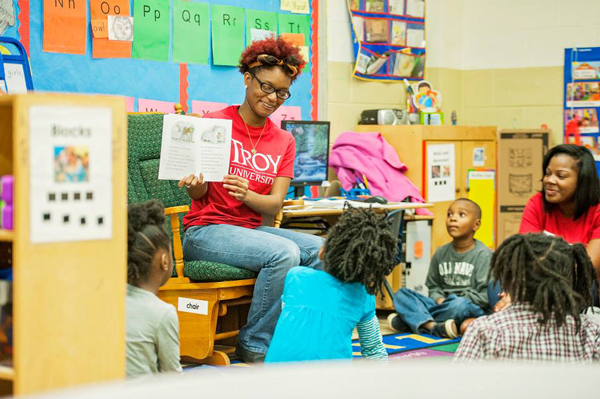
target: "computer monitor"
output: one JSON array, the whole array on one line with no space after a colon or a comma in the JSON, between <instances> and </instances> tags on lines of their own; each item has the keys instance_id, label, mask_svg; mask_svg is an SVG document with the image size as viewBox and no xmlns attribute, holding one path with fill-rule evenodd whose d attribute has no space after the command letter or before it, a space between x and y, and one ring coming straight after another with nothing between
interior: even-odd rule
<instances>
[{"instance_id":1,"label":"computer monitor","mask_svg":"<svg viewBox=\"0 0 600 399\"><path fill-rule=\"evenodd\" d=\"M289 131L295 138L296 153L294 164L294 178L290 184L296 188L296 196L301 197L304 193L304 186L311 185L320 185L323 181L327 180L327 175L329 148L330 122L320 121L299 121L290 120L282 122L282 129Z\"/></svg>"}]
</instances>

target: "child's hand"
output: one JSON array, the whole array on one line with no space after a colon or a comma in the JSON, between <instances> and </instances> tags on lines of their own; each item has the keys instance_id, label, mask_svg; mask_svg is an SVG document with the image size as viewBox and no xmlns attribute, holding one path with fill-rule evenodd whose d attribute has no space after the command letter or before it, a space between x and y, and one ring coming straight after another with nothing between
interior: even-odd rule
<instances>
[{"instance_id":1,"label":"child's hand","mask_svg":"<svg viewBox=\"0 0 600 399\"><path fill-rule=\"evenodd\" d=\"M239 201L243 201L248 193L249 183L247 179L234 175L225 175L223 182L223 187L228 190L229 194Z\"/></svg>"},{"instance_id":2,"label":"child's hand","mask_svg":"<svg viewBox=\"0 0 600 399\"><path fill-rule=\"evenodd\" d=\"M511 299L510 295L504 292L502 292L498 294L498 295L500 299L496 304L493 309L493 312L498 312L504 310L510 306L512 302Z\"/></svg>"},{"instance_id":3,"label":"child's hand","mask_svg":"<svg viewBox=\"0 0 600 399\"><path fill-rule=\"evenodd\" d=\"M194 174L190 174L190 175L183 178L178 182L178 187L182 188L185 184L186 189L193 189L202 185L205 184L202 173L200 173L198 177Z\"/></svg>"},{"instance_id":4,"label":"child's hand","mask_svg":"<svg viewBox=\"0 0 600 399\"><path fill-rule=\"evenodd\" d=\"M436 302L438 305L444 302L447 299L444 297L440 297L442 298L438 298L436 301Z\"/></svg>"}]
</instances>

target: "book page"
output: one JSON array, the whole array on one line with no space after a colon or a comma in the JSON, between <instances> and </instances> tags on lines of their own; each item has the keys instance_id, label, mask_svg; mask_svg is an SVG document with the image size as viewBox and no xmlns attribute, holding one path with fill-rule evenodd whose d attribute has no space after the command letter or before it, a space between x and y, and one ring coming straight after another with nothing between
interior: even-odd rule
<instances>
[{"instance_id":1,"label":"book page","mask_svg":"<svg viewBox=\"0 0 600 399\"><path fill-rule=\"evenodd\" d=\"M198 120L203 122L199 124L198 136L200 152L196 158L196 166L199 171L204 174L204 181L210 181L221 182L224 176L228 174L231 150L232 121L228 120L207 118Z\"/></svg>"},{"instance_id":2,"label":"book page","mask_svg":"<svg viewBox=\"0 0 600 399\"><path fill-rule=\"evenodd\" d=\"M228 171L230 157L232 124L231 120L213 119L209 118L205 119L179 115L165 115L163 125L162 144L158 179L164 180L179 180L191 174L198 175L203 172L205 181L212 182L221 181Z\"/></svg>"}]
</instances>

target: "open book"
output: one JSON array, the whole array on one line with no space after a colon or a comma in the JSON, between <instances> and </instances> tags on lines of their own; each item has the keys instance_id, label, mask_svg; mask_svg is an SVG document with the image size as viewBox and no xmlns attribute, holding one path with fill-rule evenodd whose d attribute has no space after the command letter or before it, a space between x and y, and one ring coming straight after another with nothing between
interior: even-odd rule
<instances>
[{"instance_id":1,"label":"open book","mask_svg":"<svg viewBox=\"0 0 600 399\"><path fill-rule=\"evenodd\" d=\"M230 159L232 128L232 120L201 118L170 114L164 116L159 172L158 178L162 180L179 180L191 174L198 175L203 172L205 182L220 182L228 172Z\"/></svg>"}]
</instances>

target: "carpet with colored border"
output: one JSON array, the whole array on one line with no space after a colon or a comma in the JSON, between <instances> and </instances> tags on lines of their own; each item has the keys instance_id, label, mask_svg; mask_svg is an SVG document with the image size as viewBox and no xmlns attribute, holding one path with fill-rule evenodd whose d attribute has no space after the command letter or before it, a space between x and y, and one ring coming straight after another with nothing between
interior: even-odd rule
<instances>
[{"instance_id":1,"label":"carpet with colored border","mask_svg":"<svg viewBox=\"0 0 600 399\"><path fill-rule=\"evenodd\" d=\"M407 358L444 357L452 357L458 346L460 338L453 339L441 338L423 334L402 333L400 334L389 334L383 336L383 342L389 357L394 359L401 358ZM360 350L360 345L358 340L352 340L353 356L357 358L361 357Z\"/></svg>"}]
</instances>

